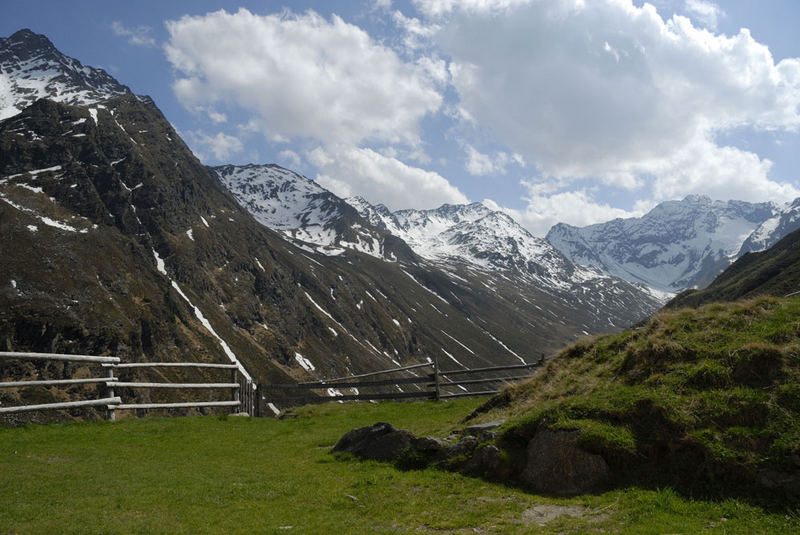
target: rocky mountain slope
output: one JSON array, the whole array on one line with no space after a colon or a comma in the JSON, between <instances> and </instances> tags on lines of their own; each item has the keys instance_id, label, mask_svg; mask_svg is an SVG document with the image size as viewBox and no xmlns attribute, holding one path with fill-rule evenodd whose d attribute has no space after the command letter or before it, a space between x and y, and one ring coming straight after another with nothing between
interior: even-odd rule
<instances>
[{"instance_id":1,"label":"rocky mountain slope","mask_svg":"<svg viewBox=\"0 0 800 535\"><path fill-rule=\"evenodd\" d=\"M276 165L255 165L237 166L230 165L211 168L212 172L223 182L236 198L260 223L281 233L290 239L311 244L316 252L332 256L340 254L346 249L356 250L376 257L392 260L412 258L412 253L400 240L394 239L392 235L375 227L361 217L353 207L320 186L314 181Z\"/></svg>"},{"instance_id":2,"label":"rocky mountain slope","mask_svg":"<svg viewBox=\"0 0 800 535\"><path fill-rule=\"evenodd\" d=\"M763 251L773 246L784 237L800 228L800 197L792 202L785 205L777 214L761 223L745 241L740 250L738 256L751 252Z\"/></svg>"},{"instance_id":3,"label":"rocky mountain slope","mask_svg":"<svg viewBox=\"0 0 800 535\"><path fill-rule=\"evenodd\" d=\"M219 180L219 172L202 166L150 99L98 85L91 99L70 102L96 79L97 72L68 59L54 67L48 63L44 71L3 68L3 88L23 88L23 79L58 80L66 86L28 106L29 93L16 89L3 93L6 105L21 111L0 122L0 345L4 349L118 355L125 361L233 361L258 382L279 382L346 375L438 359L444 369L533 362L579 335L634 321L650 312L654 304L640 301L620 280L605 289L613 294L617 316L587 304L576 296L546 288L524 287L505 275L456 265L445 270L413 254L401 240L371 225L346 204L329 198L356 222L338 234L341 251L320 248L268 228L254 219ZM2 58L28 41L39 44L26 49L31 57L59 57L48 39L22 31L3 41ZM68 366L4 367L0 377L17 377L31 372L43 377L72 375ZM383 241L380 249L364 252L343 245L356 242L349 233L357 224ZM157 400L160 392L137 391L126 395ZM49 390L36 399L46 402L62 394ZM312 208L325 213L325 195Z\"/></svg>"},{"instance_id":4,"label":"rocky mountain slope","mask_svg":"<svg viewBox=\"0 0 800 535\"><path fill-rule=\"evenodd\" d=\"M54 47L45 36L36 34L24 28L7 38L0 38L0 111L0 120L13 116L40 98L55 99L66 104L87 105L102 101L114 95L130 94L130 90L118 82L103 70L85 66L78 61L62 54Z\"/></svg>"},{"instance_id":5,"label":"rocky mountain slope","mask_svg":"<svg viewBox=\"0 0 800 535\"><path fill-rule=\"evenodd\" d=\"M764 223L780 215L779 207L773 203L751 203L740 201L714 201L704 196L689 196L681 201L669 201L660 204L641 218L620 219L580 228L565 224L557 224L548 232L546 239L576 264L593 266L606 273L662 291L674 293L689 287L703 287L708 284L737 257L750 236Z\"/></svg>"},{"instance_id":6,"label":"rocky mountain slope","mask_svg":"<svg viewBox=\"0 0 800 535\"><path fill-rule=\"evenodd\" d=\"M689 306L695 307L712 302L731 301L763 295L782 297L800 291L800 230L796 230L783 238L776 244L767 250L755 253L746 253L729 267L707 287L701 290L688 290L679 294L667 304L668 309Z\"/></svg>"},{"instance_id":7,"label":"rocky mountain slope","mask_svg":"<svg viewBox=\"0 0 800 535\"><path fill-rule=\"evenodd\" d=\"M348 249L360 251L391 262L422 266L429 272L443 273L457 283L478 292L493 291L511 285L517 287L507 297L519 300L516 293L536 304L543 315L550 302L556 302L568 312L553 317L575 327L576 333L585 334L604 331L626 325L635 317L645 317L658 306L657 300L639 288L591 269L575 266L548 243L531 235L507 215L491 210L479 203L464 205L445 205L435 210L403 210L392 213L384 206L373 206L360 197L342 200L313 181L277 166L220 166L212 169L234 194L241 205L249 210L260 222L294 240L305 240L312 251L327 255L337 255Z\"/></svg>"}]
</instances>

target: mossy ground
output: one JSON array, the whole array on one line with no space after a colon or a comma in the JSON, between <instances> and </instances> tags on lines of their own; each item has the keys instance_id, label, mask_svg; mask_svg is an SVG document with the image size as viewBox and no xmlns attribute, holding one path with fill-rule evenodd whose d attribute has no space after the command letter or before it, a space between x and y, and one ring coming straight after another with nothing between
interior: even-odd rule
<instances>
[{"instance_id":1,"label":"mossy ground","mask_svg":"<svg viewBox=\"0 0 800 535\"><path fill-rule=\"evenodd\" d=\"M625 483L670 484L692 493L765 497L771 493L760 484L765 470L781 474L798 472L800 457L800 299L763 298L731 304L712 304L701 308L662 312L641 328L580 343L561 352L531 381L507 391L480 419L508 418L501 441L508 449L521 448L540 427L581 430L581 443L589 450L604 455ZM781 491L768 498L782 501Z\"/></svg>"},{"instance_id":2,"label":"mossy ground","mask_svg":"<svg viewBox=\"0 0 800 535\"><path fill-rule=\"evenodd\" d=\"M436 469L399 471L389 464L335 458L328 451L347 430L385 420L419 434L447 435L481 400L438 403L327 404L298 410L297 417L283 420L211 417L128 419L114 423L102 422L38 425L0 430L0 533L486 533L677 533L717 532L722 533L797 533L800 519L791 513L772 513L736 500L698 501L685 498L668 489L650 490L628 488L602 494L563 499L545 497Z\"/></svg>"}]
</instances>

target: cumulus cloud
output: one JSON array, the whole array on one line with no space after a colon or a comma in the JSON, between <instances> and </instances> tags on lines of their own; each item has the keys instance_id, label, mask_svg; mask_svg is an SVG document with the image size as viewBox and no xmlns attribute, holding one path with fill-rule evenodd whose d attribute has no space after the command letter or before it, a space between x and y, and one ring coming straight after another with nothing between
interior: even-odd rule
<instances>
[{"instance_id":1,"label":"cumulus cloud","mask_svg":"<svg viewBox=\"0 0 800 535\"><path fill-rule=\"evenodd\" d=\"M703 0L686 0L685 4L685 8L693 17L697 21L701 24L712 30L716 30L718 25L718 19L725 15L724 11L715 3Z\"/></svg>"},{"instance_id":2,"label":"cumulus cloud","mask_svg":"<svg viewBox=\"0 0 800 535\"><path fill-rule=\"evenodd\" d=\"M413 0L414 5L422 12L431 17L436 17L444 15L456 10L461 10L467 12L485 13L494 11L505 10L512 8L516 6L528 4L532 0Z\"/></svg>"},{"instance_id":3,"label":"cumulus cloud","mask_svg":"<svg viewBox=\"0 0 800 535\"><path fill-rule=\"evenodd\" d=\"M289 12L263 16L241 9L235 13L220 11L201 16L187 16L166 23L170 38L165 47L166 55L178 74L173 88L178 99L188 107L219 105L239 107L257 114L263 133L269 137L317 139L327 145L338 143L355 145L365 140L378 140L393 143L417 144L419 140L419 120L440 108L442 98L426 68L404 61L391 49L375 41L363 30L333 15L329 21L312 11L300 15Z\"/></svg>"},{"instance_id":4,"label":"cumulus cloud","mask_svg":"<svg viewBox=\"0 0 800 535\"><path fill-rule=\"evenodd\" d=\"M213 136L209 135L202 131L199 130L187 132L187 138L195 153L198 158L206 164L209 159L209 153L217 163L224 162L232 155L242 152L243 148L242 142L236 137L220 132Z\"/></svg>"},{"instance_id":5,"label":"cumulus cloud","mask_svg":"<svg viewBox=\"0 0 800 535\"><path fill-rule=\"evenodd\" d=\"M504 207L489 199L483 201L487 207L507 213L535 236L544 237L554 224L562 222L577 226L584 226L607 221L616 218L640 217L654 206L648 202L639 202L632 211L612 207L607 203L597 201L585 188L579 188L566 191L551 183L542 184L523 181L529 193L526 198L527 206L523 209L517 210Z\"/></svg>"},{"instance_id":6,"label":"cumulus cloud","mask_svg":"<svg viewBox=\"0 0 800 535\"><path fill-rule=\"evenodd\" d=\"M498 152L493 156L486 154L480 152L471 145L468 144L465 146L467 154L467 161L464 167L470 175L501 175L506 173L506 167L512 162L524 167L525 162L523 158L517 154L510 155L505 152Z\"/></svg>"},{"instance_id":7,"label":"cumulus cloud","mask_svg":"<svg viewBox=\"0 0 800 535\"><path fill-rule=\"evenodd\" d=\"M768 178L770 162L739 148L718 146L715 135L736 128L797 131L800 126L800 59L784 59L776 64L766 46L754 40L746 28L734 36L715 35L680 15L664 20L650 3L637 8L630 0L555 0L548 2L521 0L416 0L418 8L441 25L433 39L451 60L449 70L462 114L493 133L499 141L537 165L543 175L557 178L592 177L610 185L632 189L649 186L656 195L667 197L695 191L729 198L776 199L797 193L793 187ZM696 12L717 13L710 2L689 2Z\"/></svg>"},{"instance_id":8,"label":"cumulus cloud","mask_svg":"<svg viewBox=\"0 0 800 535\"><path fill-rule=\"evenodd\" d=\"M292 168L296 168L300 166L302 162L301 157L295 152L291 150L287 149L280 152L278 156L285 163Z\"/></svg>"},{"instance_id":9,"label":"cumulus cloud","mask_svg":"<svg viewBox=\"0 0 800 535\"><path fill-rule=\"evenodd\" d=\"M155 47L156 45L156 40L151 36L152 29L151 27L142 25L131 28L127 28L120 21L114 21L112 24L112 29L117 36L126 37L128 40L129 44L140 46Z\"/></svg>"},{"instance_id":10,"label":"cumulus cloud","mask_svg":"<svg viewBox=\"0 0 800 535\"><path fill-rule=\"evenodd\" d=\"M393 157L385 155L369 149L361 148L338 147L333 149L319 147L307 153L307 159L320 170L317 180L321 185L340 197L363 196L371 202L384 204L391 209L414 208L422 209L437 207L445 203L459 204L468 202L467 197L440 175L436 173L408 165Z\"/></svg>"}]
</instances>

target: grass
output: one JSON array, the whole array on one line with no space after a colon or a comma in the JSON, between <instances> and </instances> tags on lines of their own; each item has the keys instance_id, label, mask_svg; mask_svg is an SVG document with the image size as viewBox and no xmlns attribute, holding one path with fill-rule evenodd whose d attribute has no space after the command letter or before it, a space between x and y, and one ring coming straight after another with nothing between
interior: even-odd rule
<instances>
[{"instance_id":1,"label":"grass","mask_svg":"<svg viewBox=\"0 0 800 535\"><path fill-rule=\"evenodd\" d=\"M603 455L626 484L672 485L686 493L723 496L739 496L768 501L781 507L792 504L782 490L771 491L762 484L764 471L798 477L797 461L800 457L800 299L760 298L748 301L663 312L639 329L582 342L562 351L531 381L510 390L478 419L508 419L500 442L508 450L521 449L539 428L579 429L581 444L588 450Z\"/></svg>"},{"instance_id":2,"label":"grass","mask_svg":"<svg viewBox=\"0 0 800 535\"><path fill-rule=\"evenodd\" d=\"M797 516L770 513L736 500L704 502L685 498L668 489L646 490L631 488L567 499L545 497L439 470L399 471L388 464L333 457L328 450L349 429L385 420L419 434L447 435L481 400L462 400L444 403L331 404L298 410L297 417L278 420L211 416L167 419L127 419L115 423L101 422L38 425L0 430L0 533L525 533L539 529L543 533L592 533L600 531L629 533L700 532L737 533L768 532L796 533L800 527Z\"/></svg>"}]
</instances>

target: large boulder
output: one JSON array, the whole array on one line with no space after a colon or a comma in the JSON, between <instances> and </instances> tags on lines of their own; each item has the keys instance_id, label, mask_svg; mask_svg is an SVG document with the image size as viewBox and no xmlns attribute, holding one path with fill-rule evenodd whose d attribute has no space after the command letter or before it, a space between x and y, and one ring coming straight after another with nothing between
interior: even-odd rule
<instances>
[{"instance_id":1,"label":"large boulder","mask_svg":"<svg viewBox=\"0 0 800 535\"><path fill-rule=\"evenodd\" d=\"M346 433L333 448L332 452L348 452L360 458L384 461L392 461L398 458L411 445L415 438L411 432L404 430L400 430L388 423L380 422L370 426L354 429Z\"/></svg>"},{"instance_id":2,"label":"large boulder","mask_svg":"<svg viewBox=\"0 0 800 535\"><path fill-rule=\"evenodd\" d=\"M523 483L535 491L560 495L580 494L595 489L604 483L609 475L609 467L600 455L589 453L578 445L579 431L542 429L528 443L527 450L528 454L527 463L520 477Z\"/></svg>"}]
</instances>

